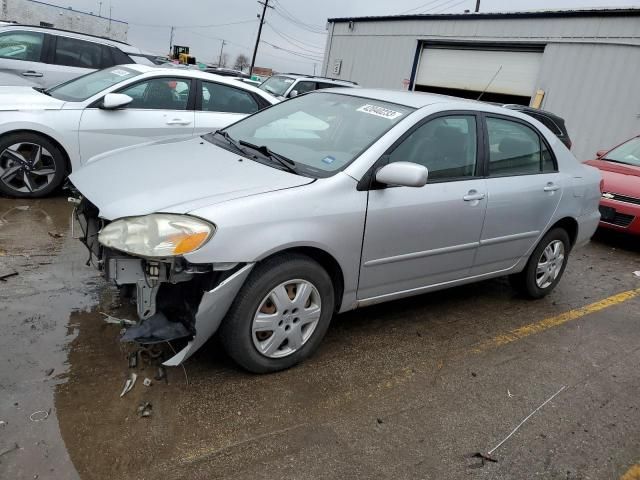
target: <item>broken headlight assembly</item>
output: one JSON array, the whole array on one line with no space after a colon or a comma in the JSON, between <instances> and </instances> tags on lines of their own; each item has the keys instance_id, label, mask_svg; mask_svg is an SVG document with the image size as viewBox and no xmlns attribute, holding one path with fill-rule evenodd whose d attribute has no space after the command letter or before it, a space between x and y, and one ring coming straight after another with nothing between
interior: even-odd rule
<instances>
[{"instance_id":1,"label":"broken headlight assembly","mask_svg":"<svg viewBox=\"0 0 640 480\"><path fill-rule=\"evenodd\" d=\"M101 230L98 237L100 243L104 246L130 254L150 258L163 258L181 255L195 251L207 242L215 233L215 226L201 219L185 215L165 214L158 213L143 216L123 218L112 222Z\"/></svg>"}]
</instances>

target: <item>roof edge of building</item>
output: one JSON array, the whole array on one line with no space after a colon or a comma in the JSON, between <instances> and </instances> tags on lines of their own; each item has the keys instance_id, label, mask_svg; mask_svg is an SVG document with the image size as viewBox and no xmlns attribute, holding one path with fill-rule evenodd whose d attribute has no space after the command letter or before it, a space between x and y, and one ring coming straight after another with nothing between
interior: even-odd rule
<instances>
[{"instance_id":1,"label":"roof edge of building","mask_svg":"<svg viewBox=\"0 0 640 480\"><path fill-rule=\"evenodd\" d=\"M525 18L556 18L579 17L610 16L640 16L640 8L611 8L609 9L556 10L527 11L517 12L481 12L438 14L407 14L353 17L343 17L329 18L326 22L333 23L341 23L353 21L364 22L387 21L424 20L456 20L463 19L467 20L484 19Z\"/></svg>"},{"instance_id":2,"label":"roof edge of building","mask_svg":"<svg viewBox=\"0 0 640 480\"><path fill-rule=\"evenodd\" d=\"M113 18L106 17L89 12L84 11L71 8L72 7L64 7L46 2L41 0L28 0L28 1L55 8L65 11L73 12L98 18L109 21L123 24L128 25L128 22L122 20L118 20Z\"/></svg>"}]
</instances>

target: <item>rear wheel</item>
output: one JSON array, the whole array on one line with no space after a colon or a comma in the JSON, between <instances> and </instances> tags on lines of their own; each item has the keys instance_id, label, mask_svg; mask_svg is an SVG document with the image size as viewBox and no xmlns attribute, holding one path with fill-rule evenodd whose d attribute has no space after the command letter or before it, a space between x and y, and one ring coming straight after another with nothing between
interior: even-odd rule
<instances>
[{"instance_id":1,"label":"rear wheel","mask_svg":"<svg viewBox=\"0 0 640 480\"><path fill-rule=\"evenodd\" d=\"M224 349L239 365L254 373L268 373L288 368L307 358L317 349L327 330L334 310L334 291L330 276L317 262L303 255L291 254L268 259L256 267L236 298L220 329L220 336Z\"/></svg>"},{"instance_id":2,"label":"rear wheel","mask_svg":"<svg viewBox=\"0 0 640 480\"><path fill-rule=\"evenodd\" d=\"M542 298L552 291L560 280L567 264L571 244L567 232L561 228L556 228L546 234L532 253L524 270L517 274L510 276L511 283L516 290L531 298Z\"/></svg>"},{"instance_id":3,"label":"rear wheel","mask_svg":"<svg viewBox=\"0 0 640 480\"><path fill-rule=\"evenodd\" d=\"M66 161L63 153L55 144L40 135L32 133L14 133L0 139L0 191L12 197L27 198L35 198L47 195L59 187L66 175Z\"/></svg>"}]
</instances>

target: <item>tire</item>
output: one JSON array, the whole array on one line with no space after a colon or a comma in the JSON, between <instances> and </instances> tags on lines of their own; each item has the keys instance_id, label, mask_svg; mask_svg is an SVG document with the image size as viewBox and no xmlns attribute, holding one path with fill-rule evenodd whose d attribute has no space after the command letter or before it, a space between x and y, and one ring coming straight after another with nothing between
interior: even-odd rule
<instances>
[{"instance_id":1,"label":"tire","mask_svg":"<svg viewBox=\"0 0 640 480\"><path fill-rule=\"evenodd\" d=\"M330 276L322 266L307 256L296 254L287 254L268 259L257 265L239 292L221 326L219 333L223 348L236 363L252 373L269 373L289 368L311 356L318 347L326 333L334 311L335 297L333 286ZM309 295L305 301L307 291Z\"/></svg>"},{"instance_id":2,"label":"tire","mask_svg":"<svg viewBox=\"0 0 640 480\"><path fill-rule=\"evenodd\" d=\"M571 245L568 234L563 228L555 228L547 233L542 239L532 253L523 271L517 274L511 275L509 279L512 285L517 291L530 298L537 299L544 297L552 291L560 280L566 267L568 261ZM542 270L542 264L547 258L549 251L545 251L548 247L552 249L550 253L559 252L562 256L561 265L557 258L553 259L553 253L551 263L545 262L548 266L547 277L545 278L545 270L539 271L539 266Z\"/></svg>"},{"instance_id":3,"label":"tire","mask_svg":"<svg viewBox=\"0 0 640 480\"><path fill-rule=\"evenodd\" d=\"M0 192L12 197L21 198L38 198L48 195L58 188L67 175L65 154L58 147L45 137L35 133L24 132L9 134L0 138Z\"/></svg>"}]
</instances>

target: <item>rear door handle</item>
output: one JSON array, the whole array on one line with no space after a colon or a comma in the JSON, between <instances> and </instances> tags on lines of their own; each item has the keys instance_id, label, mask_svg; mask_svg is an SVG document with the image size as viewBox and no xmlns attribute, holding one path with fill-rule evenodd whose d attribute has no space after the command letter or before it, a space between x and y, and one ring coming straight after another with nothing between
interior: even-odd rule
<instances>
[{"instance_id":1,"label":"rear door handle","mask_svg":"<svg viewBox=\"0 0 640 480\"><path fill-rule=\"evenodd\" d=\"M551 182L550 182L542 189L546 192L552 192L556 191L560 189L560 186L555 184Z\"/></svg>"},{"instance_id":2,"label":"rear door handle","mask_svg":"<svg viewBox=\"0 0 640 480\"><path fill-rule=\"evenodd\" d=\"M176 119L169 120L165 123L168 125L187 125L191 124L191 121L183 119L175 118Z\"/></svg>"},{"instance_id":3,"label":"rear door handle","mask_svg":"<svg viewBox=\"0 0 640 480\"><path fill-rule=\"evenodd\" d=\"M475 190L472 190L468 192L468 194L463 197L463 200L468 202L481 200L485 198L485 194L483 193L479 193Z\"/></svg>"},{"instance_id":4,"label":"rear door handle","mask_svg":"<svg viewBox=\"0 0 640 480\"><path fill-rule=\"evenodd\" d=\"M43 73L34 71L24 71L26 72L22 72L21 75L27 77L43 77Z\"/></svg>"}]
</instances>

